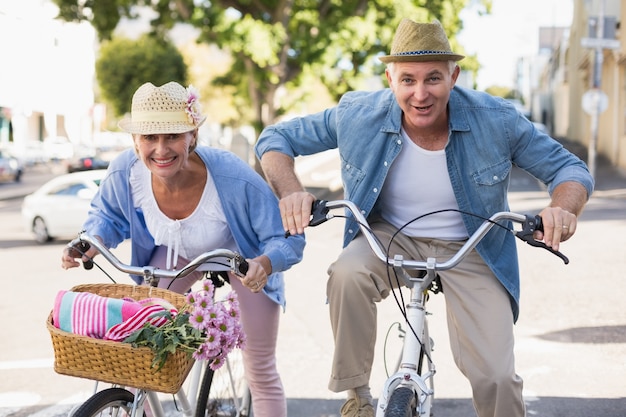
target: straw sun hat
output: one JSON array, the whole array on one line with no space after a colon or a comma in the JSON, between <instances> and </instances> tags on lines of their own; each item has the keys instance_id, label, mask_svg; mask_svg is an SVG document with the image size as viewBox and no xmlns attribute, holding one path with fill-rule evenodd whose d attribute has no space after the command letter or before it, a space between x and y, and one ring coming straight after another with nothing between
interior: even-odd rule
<instances>
[{"instance_id":1,"label":"straw sun hat","mask_svg":"<svg viewBox=\"0 0 626 417\"><path fill-rule=\"evenodd\" d=\"M132 134L167 134L184 133L196 129L206 120L206 116L202 115L202 110L199 101L199 93L190 85L187 89L175 82L170 82L162 86L157 87L151 83L146 83L137 89L132 98L131 113L130 117L121 120L118 125L123 130Z\"/></svg>"},{"instance_id":2,"label":"straw sun hat","mask_svg":"<svg viewBox=\"0 0 626 417\"><path fill-rule=\"evenodd\" d=\"M465 56L452 52L448 39L440 22L435 20L433 23L417 23L405 18L400 23L397 29L392 43L390 55L383 56L379 58L383 63L398 62L415 62L461 60Z\"/></svg>"}]
</instances>

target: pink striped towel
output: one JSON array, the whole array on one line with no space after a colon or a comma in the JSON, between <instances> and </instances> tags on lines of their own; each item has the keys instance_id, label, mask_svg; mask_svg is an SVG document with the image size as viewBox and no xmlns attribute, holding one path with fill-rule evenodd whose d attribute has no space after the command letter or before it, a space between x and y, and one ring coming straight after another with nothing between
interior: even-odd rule
<instances>
[{"instance_id":1,"label":"pink striped towel","mask_svg":"<svg viewBox=\"0 0 626 417\"><path fill-rule=\"evenodd\" d=\"M147 321L158 327L166 322L166 318L152 316L156 313L168 310L175 315L178 310L166 300L155 298L150 298L137 301L129 298L122 299L110 298L86 292L75 292L62 290L57 293L53 310L53 322L56 327L67 332L102 339L119 341L123 340L134 331L140 329Z\"/></svg>"}]
</instances>

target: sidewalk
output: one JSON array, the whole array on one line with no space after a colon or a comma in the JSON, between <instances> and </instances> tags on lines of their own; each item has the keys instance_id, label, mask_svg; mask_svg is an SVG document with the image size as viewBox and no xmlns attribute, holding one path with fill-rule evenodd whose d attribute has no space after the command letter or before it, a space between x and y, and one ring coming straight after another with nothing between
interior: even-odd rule
<instances>
[{"instance_id":1,"label":"sidewalk","mask_svg":"<svg viewBox=\"0 0 626 417\"><path fill-rule=\"evenodd\" d=\"M596 162L595 189L593 196L609 196L626 198L626 172L620 170L611 164L609 160L604 155L597 155ZM583 160L587 162L588 149L584 145L565 139L560 139L560 141L566 149L573 153Z\"/></svg>"}]
</instances>

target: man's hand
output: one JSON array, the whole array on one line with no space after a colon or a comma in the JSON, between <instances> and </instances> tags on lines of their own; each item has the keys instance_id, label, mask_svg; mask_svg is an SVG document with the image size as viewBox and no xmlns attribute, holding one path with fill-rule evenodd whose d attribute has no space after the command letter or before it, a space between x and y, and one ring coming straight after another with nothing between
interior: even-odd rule
<instances>
[{"instance_id":1,"label":"man's hand","mask_svg":"<svg viewBox=\"0 0 626 417\"><path fill-rule=\"evenodd\" d=\"M567 240L575 233L577 225L577 219L575 215L559 207L548 207L541 211L540 214L542 221L544 232L536 232L535 238L539 240L543 240L546 245L557 251L559 250L559 243Z\"/></svg>"},{"instance_id":2,"label":"man's hand","mask_svg":"<svg viewBox=\"0 0 626 417\"><path fill-rule=\"evenodd\" d=\"M577 225L577 216L581 213L588 198L587 192L584 186L579 183L571 181L560 184L553 190L551 205L540 212L544 229L544 233L536 232L535 238L539 240L543 240L546 245L557 251L559 250L559 243L567 240L575 233Z\"/></svg>"},{"instance_id":3,"label":"man's hand","mask_svg":"<svg viewBox=\"0 0 626 417\"><path fill-rule=\"evenodd\" d=\"M292 235L295 235L304 233L304 229L309 225L311 215L312 205L316 199L314 195L305 191L301 191L290 194L280 200L279 205L284 229Z\"/></svg>"}]
</instances>

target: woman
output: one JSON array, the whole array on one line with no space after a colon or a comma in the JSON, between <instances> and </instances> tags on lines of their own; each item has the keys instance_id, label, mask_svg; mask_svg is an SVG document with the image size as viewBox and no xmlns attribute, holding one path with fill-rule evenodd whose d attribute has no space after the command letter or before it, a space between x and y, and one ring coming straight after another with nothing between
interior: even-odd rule
<instances>
[{"instance_id":1,"label":"woman","mask_svg":"<svg viewBox=\"0 0 626 417\"><path fill-rule=\"evenodd\" d=\"M230 249L241 253L249 261L249 270L243 279L231 276L230 282L240 301L242 322L247 341L243 353L246 376L252 394L254 416L286 417L286 401L282 384L276 366L275 354L280 308L285 306L283 272L301 260L304 244L302 236L285 239L276 198L264 180L248 165L232 153L204 146L197 147L198 127L207 119L201 113L198 95L191 86L186 89L178 83L171 82L159 87L147 82L135 92L132 100L131 117L121 121L119 127L133 135L134 150L127 150L112 160L83 228L90 234L96 236L108 247L113 248L126 239L130 239L132 247L131 261L133 265L152 265L172 270L206 251L218 248ZM183 279L174 281L161 279L159 285L184 293L203 275L197 271ZM79 266L79 261L65 248L62 257L62 265L65 269ZM82 259L97 254L91 248ZM140 284L140 277L132 277Z\"/></svg>"}]
</instances>

